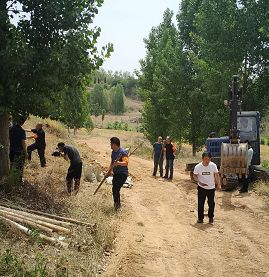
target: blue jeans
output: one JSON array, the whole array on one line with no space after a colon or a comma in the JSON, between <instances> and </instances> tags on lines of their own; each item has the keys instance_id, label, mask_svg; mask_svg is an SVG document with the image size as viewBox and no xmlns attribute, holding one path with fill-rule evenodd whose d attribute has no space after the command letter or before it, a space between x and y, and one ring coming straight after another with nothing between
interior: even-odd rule
<instances>
[{"instance_id":1,"label":"blue jeans","mask_svg":"<svg viewBox=\"0 0 269 277\"><path fill-rule=\"evenodd\" d=\"M173 179L173 171L174 163L174 159L168 159L170 160L166 160L166 171L165 178ZM169 174L169 170L170 172L170 177Z\"/></svg>"}]
</instances>

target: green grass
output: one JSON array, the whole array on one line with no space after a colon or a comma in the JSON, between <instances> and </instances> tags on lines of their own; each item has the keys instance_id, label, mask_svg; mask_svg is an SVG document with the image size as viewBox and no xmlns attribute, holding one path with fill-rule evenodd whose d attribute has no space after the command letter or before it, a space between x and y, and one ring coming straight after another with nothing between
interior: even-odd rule
<instances>
[{"instance_id":1,"label":"green grass","mask_svg":"<svg viewBox=\"0 0 269 277\"><path fill-rule=\"evenodd\" d=\"M12 252L10 249L7 249L3 255L1 256L0 263L0 276L4 276L25 277L45 277L49 276L49 274L47 270L47 259L43 257L40 253L37 254L34 262L32 268L27 268L24 262L24 261L14 254Z\"/></svg>"}]
</instances>

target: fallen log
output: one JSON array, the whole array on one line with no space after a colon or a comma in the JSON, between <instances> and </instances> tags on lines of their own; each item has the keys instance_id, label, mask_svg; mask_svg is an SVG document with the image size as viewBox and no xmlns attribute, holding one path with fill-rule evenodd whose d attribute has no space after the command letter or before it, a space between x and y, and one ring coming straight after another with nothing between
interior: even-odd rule
<instances>
[{"instance_id":1,"label":"fallen log","mask_svg":"<svg viewBox=\"0 0 269 277\"><path fill-rule=\"evenodd\" d=\"M29 213L33 213L39 215L47 216L51 218L60 220L61 221L73 223L80 225L83 225L93 227L96 225L91 223L90 223L74 219L74 218L65 217L52 214L51 214L44 212L33 210L25 208L18 207L14 205L6 205L2 203L0 204L5 207L19 210L24 211Z\"/></svg>"},{"instance_id":2,"label":"fallen log","mask_svg":"<svg viewBox=\"0 0 269 277\"><path fill-rule=\"evenodd\" d=\"M69 227L73 225L72 224L68 222L61 221L53 219L38 215L22 211L9 208L2 206L0 206L0 209L9 211L15 213L23 215L27 217L30 217L43 221L53 224L58 225L65 227Z\"/></svg>"},{"instance_id":3,"label":"fallen log","mask_svg":"<svg viewBox=\"0 0 269 277\"><path fill-rule=\"evenodd\" d=\"M2 223L6 223L10 226L28 235L31 235L32 233L32 231L26 227L22 225L7 218L0 216L0 219L4 222ZM68 246L68 244L64 242L60 241L60 240L53 237L50 237L42 234L38 234L38 237L45 241L62 247L67 248Z\"/></svg>"},{"instance_id":4,"label":"fallen log","mask_svg":"<svg viewBox=\"0 0 269 277\"><path fill-rule=\"evenodd\" d=\"M13 215L7 212L0 211L0 213L2 216L7 218L18 223L26 224L33 227L46 232L48 233L52 233L54 230L45 226L39 224L29 219L27 219L19 215Z\"/></svg>"},{"instance_id":5,"label":"fallen log","mask_svg":"<svg viewBox=\"0 0 269 277\"><path fill-rule=\"evenodd\" d=\"M25 217L23 218L27 218L30 219L36 223L42 225L51 229L58 232L70 233L71 232L70 229L68 229L64 227L53 224L39 219L40 218L36 218L35 215L29 214L26 215L18 213L11 211L7 211L0 208L0 212L2 211L3 213L7 212L11 215L13 216L20 215Z\"/></svg>"}]
</instances>

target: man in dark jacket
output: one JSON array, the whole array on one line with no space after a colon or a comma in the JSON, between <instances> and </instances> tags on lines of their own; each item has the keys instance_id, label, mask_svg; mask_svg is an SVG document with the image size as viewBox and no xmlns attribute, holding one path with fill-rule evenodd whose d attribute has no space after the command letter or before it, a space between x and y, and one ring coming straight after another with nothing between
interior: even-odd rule
<instances>
[{"instance_id":1,"label":"man in dark jacket","mask_svg":"<svg viewBox=\"0 0 269 277\"><path fill-rule=\"evenodd\" d=\"M11 169L15 169L19 171L19 176L21 183L22 181L23 171L26 155L27 157L26 146L26 136L25 131L22 127L25 121L25 118L21 117L19 117L16 121L14 125L10 128L9 133L10 147L9 156L11 167Z\"/></svg>"},{"instance_id":2,"label":"man in dark jacket","mask_svg":"<svg viewBox=\"0 0 269 277\"><path fill-rule=\"evenodd\" d=\"M67 191L69 195L71 195L73 179L74 179L74 193L77 194L79 189L81 176L82 172L82 161L80 157L80 155L78 151L75 147L71 146L67 146L64 142L60 142L59 144L58 142L58 147L59 151L63 153L62 156L63 156L65 160L70 161L70 166L69 166L66 178Z\"/></svg>"},{"instance_id":3,"label":"man in dark jacket","mask_svg":"<svg viewBox=\"0 0 269 277\"><path fill-rule=\"evenodd\" d=\"M153 155L154 165L153 176L156 176L157 171L159 165L160 177L164 176L163 175L163 141L161 136L159 136L158 139L158 141L153 144Z\"/></svg>"},{"instance_id":4,"label":"man in dark jacket","mask_svg":"<svg viewBox=\"0 0 269 277\"><path fill-rule=\"evenodd\" d=\"M171 180L173 179L173 174L174 160L175 156L174 154L176 150L176 148L174 144L173 144L171 139L168 135L166 138L166 141L164 149L166 156L166 172L164 177L163 178ZM169 174L170 171L170 176Z\"/></svg>"},{"instance_id":5,"label":"man in dark jacket","mask_svg":"<svg viewBox=\"0 0 269 277\"><path fill-rule=\"evenodd\" d=\"M45 141L45 133L43 129L43 127L41 123L38 123L35 129L29 129L31 130L26 129L26 131L34 133L33 134L33 136L27 138L34 138L35 140L35 142L27 147L28 159L28 161L31 161L32 151L37 150L39 156L41 167L45 167L46 166L45 151L46 144Z\"/></svg>"}]
</instances>

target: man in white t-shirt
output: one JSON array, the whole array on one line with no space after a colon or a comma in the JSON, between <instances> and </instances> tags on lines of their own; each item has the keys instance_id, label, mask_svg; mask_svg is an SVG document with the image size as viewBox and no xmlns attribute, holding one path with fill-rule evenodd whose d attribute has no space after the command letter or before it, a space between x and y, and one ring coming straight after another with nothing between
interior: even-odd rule
<instances>
[{"instance_id":1,"label":"man in white t-shirt","mask_svg":"<svg viewBox=\"0 0 269 277\"><path fill-rule=\"evenodd\" d=\"M208 203L209 209L208 211L209 223L213 225L214 219L214 212L215 202L214 200L215 196L216 184L219 190L221 190L221 186L220 179L217 167L215 163L211 162L211 153L205 151L202 155L202 162L196 165L194 169L194 178L197 182L198 188L197 186L198 192L198 218L197 223L203 223L204 215L204 206L206 198L208 199Z\"/></svg>"}]
</instances>

